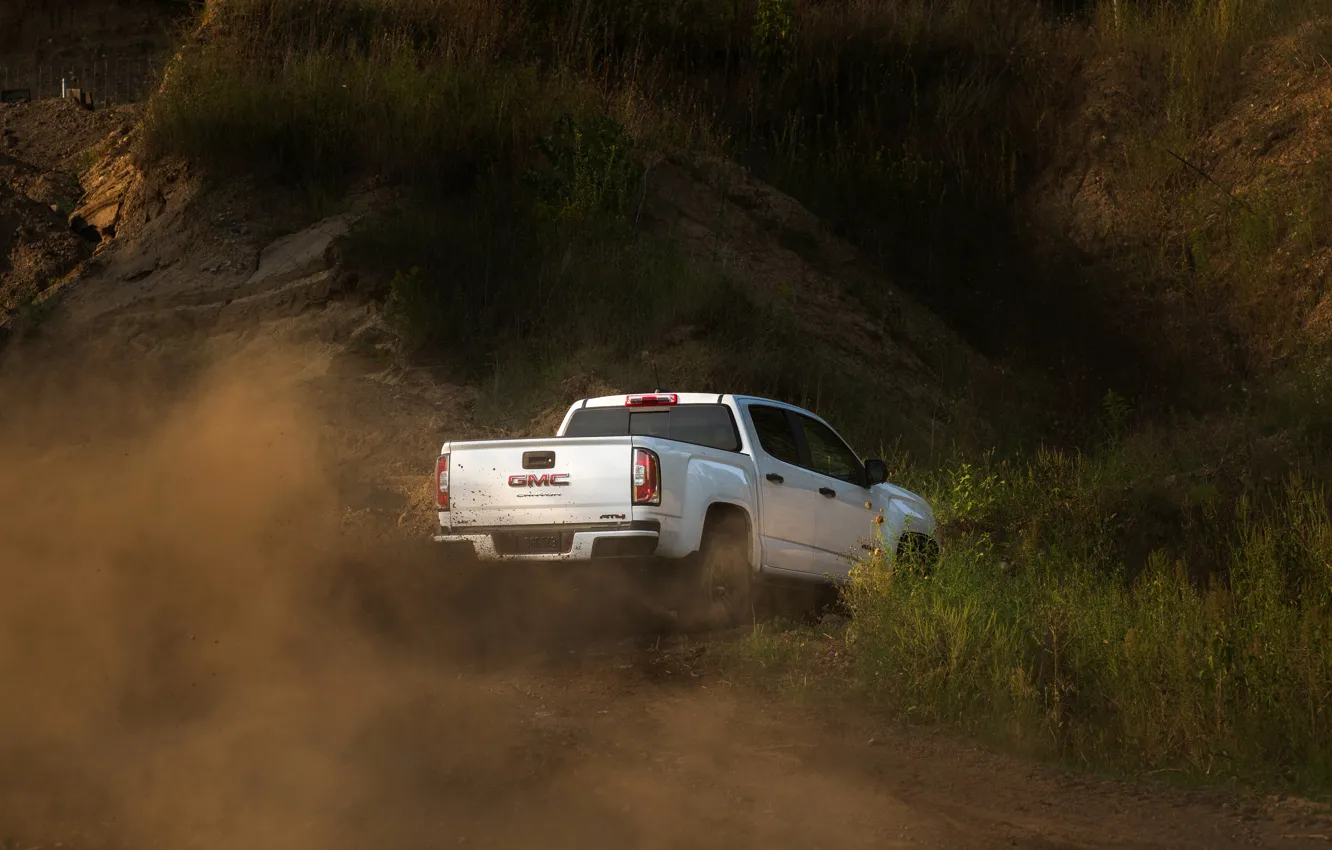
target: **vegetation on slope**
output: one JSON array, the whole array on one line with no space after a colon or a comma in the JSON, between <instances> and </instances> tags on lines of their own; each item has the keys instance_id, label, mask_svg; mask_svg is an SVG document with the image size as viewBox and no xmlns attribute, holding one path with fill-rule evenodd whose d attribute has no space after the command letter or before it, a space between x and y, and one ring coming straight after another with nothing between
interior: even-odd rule
<instances>
[{"instance_id":1,"label":"vegetation on slope","mask_svg":"<svg viewBox=\"0 0 1332 850\"><path fill-rule=\"evenodd\" d=\"M844 599L853 617L845 631L760 625L738 651L769 680L825 689L831 675L903 719L952 724L1011 748L1057 757L1082 767L1325 793L1332 776L1332 521L1325 485L1330 467L1331 375L1325 370L1302 372L1297 383L1277 382L1240 410L1136 426L1123 399L1107 398L1096 440L1077 452L1043 449L1019 455L960 455L937 467L900 455L892 461L894 480L929 497L941 520L945 543L941 562L928 573L880 548L856 565Z\"/></svg>"},{"instance_id":2,"label":"vegetation on slope","mask_svg":"<svg viewBox=\"0 0 1332 850\"><path fill-rule=\"evenodd\" d=\"M709 151L741 161L818 212L982 349L1027 369L1053 370L1063 391L1051 408L1101 411L1071 431L1083 451L965 455L941 469L899 462L898 478L937 499L946 520L948 556L929 579L878 558L864 566L849 596L859 679L913 712L1035 742L1088 762L1313 781L1324 779L1332 746L1323 707L1332 677L1327 501L1313 481L1326 480L1327 382L1312 358L1280 376L1255 370L1253 327L1235 319L1258 298L1279 314L1282 292L1261 287L1298 241L1318 249L1326 240L1316 190L1290 223L1261 201L1238 197L1209 171L1210 134L1233 110L1246 54L1324 12L1316 0L1192 3L1087 3L1070 9L999 0L844 2L607 0L211 0L149 111L149 155L185 155L216 170L258 171L326 199L367 178L406 187L412 201L399 217L358 234L356 256L393 281L388 307L409 350L448 357L472 375L568 372L567 352L588 351L600 367L646 381L640 346L682 325L750 331L728 381L790 398L808 361L778 356L799 316L754 304L720 272L685 262L677 249L634 228L646 165L656 156ZM1107 227L1070 248L1032 207L1092 177L1118 189ZM878 418L851 416L855 392L838 392L823 406L865 445L893 443ZM869 291L858 293L870 310L889 310ZM1105 106L1111 127L1086 120Z\"/></svg>"},{"instance_id":3,"label":"vegetation on slope","mask_svg":"<svg viewBox=\"0 0 1332 850\"><path fill-rule=\"evenodd\" d=\"M1087 72L1108 61L1129 69L1132 85L1114 120L1133 132L1103 158L1125 160L1141 204L1120 214L1141 227L1133 257L1175 259L1148 241L1181 197L1212 198L1211 185L1164 150L1191 160L1196 136L1234 97L1237 64L1248 46L1316 10L1319 0L1179 4L1095 3L1062 6L971 0L673 2L453 0L212 0L152 112L152 147L223 167L259 168L304 186L316 197L336 197L350 180L368 174L412 185L431 198L447 194L508 216L536 205L521 177L548 164L537 142L570 115L583 138L596 139L607 126L640 155L615 148L615 167L631 171L650 155L703 148L733 157L810 206L983 351L1070 379L1084 407L1111 386L1125 396L1155 389L1177 402L1185 386L1219 378L1197 364L1222 359L1213 298L1185 297L1175 266L1087 264L1050 246L1052 233L1033 231L1022 202L1051 170L1090 154L1074 118L1105 82ZM600 182L623 184L592 151L581 151L579 198ZM398 259L402 272L419 262L427 281L445 274L408 255ZM887 310L871 290L860 293L871 310ZM558 238L550 260L569 273ZM536 235L532 222L511 220L516 232Z\"/></svg>"},{"instance_id":4,"label":"vegetation on slope","mask_svg":"<svg viewBox=\"0 0 1332 850\"><path fill-rule=\"evenodd\" d=\"M683 7L684 24L671 24L666 6L579 5L460 4L422 0L272 3L262 0L210 3L150 108L148 155L184 155L219 173L252 170L303 188L313 199L336 198L363 177L394 184L410 195L400 218L370 224L356 238L352 257L393 282L390 309L412 354L446 359L470 375L541 376L572 371L568 357L589 358L628 383L646 384L653 371L640 355L676 328L688 327L696 337L734 340L725 377L729 386L788 397L797 391L852 407L876 384L872 371L829 367L817 346L797 359L788 344L799 308L757 303L715 270L685 261L673 248L633 227L643 205L646 171L656 156L722 149L731 144L727 123L713 114L731 98L722 88L708 101L708 76L738 61L756 83L764 30L748 18L718 19L712 4ZM866 413L850 426L863 444L873 445L892 413L860 403ZM715 380L687 363L674 364L665 376L676 384ZM787 103L763 107L775 116Z\"/></svg>"},{"instance_id":5,"label":"vegetation on slope","mask_svg":"<svg viewBox=\"0 0 1332 850\"><path fill-rule=\"evenodd\" d=\"M1331 519L1323 489L1294 473L1263 496L1251 488L1235 499L1195 469L1188 476L1161 450L1228 435L1198 426L1191 435L1136 436L1087 458L1046 451L1021 460L955 466L921 487L934 494L951 524L946 555L938 569L924 578L881 555L861 564L847 596L854 614L850 637L859 681L914 717L948 722L1091 766L1177 772L1198 777L1317 787L1332 778L1332 726L1327 697L1332 690ZM1250 471L1272 463L1270 444L1246 452L1236 463ZM1136 561L1124 558L1126 542L1141 553Z\"/></svg>"}]
</instances>

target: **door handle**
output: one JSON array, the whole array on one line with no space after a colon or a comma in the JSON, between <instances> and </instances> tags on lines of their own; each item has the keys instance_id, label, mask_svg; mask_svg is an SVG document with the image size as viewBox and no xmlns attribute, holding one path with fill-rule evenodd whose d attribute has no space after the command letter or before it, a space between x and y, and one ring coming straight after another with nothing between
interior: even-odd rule
<instances>
[{"instance_id":1,"label":"door handle","mask_svg":"<svg viewBox=\"0 0 1332 850\"><path fill-rule=\"evenodd\" d=\"M824 496L828 498L833 498L836 496L836 492L833 489L825 487L819 488L819 493Z\"/></svg>"},{"instance_id":2,"label":"door handle","mask_svg":"<svg viewBox=\"0 0 1332 850\"><path fill-rule=\"evenodd\" d=\"M767 480L774 483L780 484L784 482L784 478L780 474L774 473L768 473L766 476Z\"/></svg>"}]
</instances>

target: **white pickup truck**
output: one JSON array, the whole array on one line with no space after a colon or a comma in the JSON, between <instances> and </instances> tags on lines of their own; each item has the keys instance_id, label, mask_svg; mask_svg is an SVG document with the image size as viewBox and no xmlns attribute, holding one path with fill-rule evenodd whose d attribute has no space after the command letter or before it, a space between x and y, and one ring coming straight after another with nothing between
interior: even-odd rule
<instances>
[{"instance_id":1,"label":"white pickup truck","mask_svg":"<svg viewBox=\"0 0 1332 850\"><path fill-rule=\"evenodd\" d=\"M470 548L480 560L574 561L648 556L684 560L693 567L709 603L733 621L747 612L755 579L845 580L855 559L878 544L900 554L933 559L938 553L937 526L932 510L922 497L886 482L887 468L881 459L861 460L826 422L810 412L776 401L736 395L658 392L586 399L571 406L555 437L444 443L438 456L435 479L440 532L435 541Z\"/></svg>"}]
</instances>

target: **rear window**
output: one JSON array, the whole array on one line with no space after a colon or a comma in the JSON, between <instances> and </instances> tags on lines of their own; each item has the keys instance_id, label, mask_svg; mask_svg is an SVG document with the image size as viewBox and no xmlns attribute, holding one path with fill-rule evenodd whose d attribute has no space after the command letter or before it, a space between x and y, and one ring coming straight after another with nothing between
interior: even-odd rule
<instances>
[{"instance_id":1,"label":"rear window","mask_svg":"<svg viewBox=\"0 0 1332 850\"><path fill-rule=\"evenodd\" d=\"M728 451L739 451L741 447L739 436L729 407L718 404L697 404L649 410L633 410L621 407L585 408L575 411L565 432L566 437L631 436L651 436Z\"/></svg>"}]
</instances>

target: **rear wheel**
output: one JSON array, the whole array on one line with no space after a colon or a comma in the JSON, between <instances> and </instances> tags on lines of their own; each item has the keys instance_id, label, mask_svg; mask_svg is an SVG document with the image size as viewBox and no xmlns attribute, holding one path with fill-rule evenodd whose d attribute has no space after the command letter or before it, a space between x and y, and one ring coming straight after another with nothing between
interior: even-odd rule
<instances>
[{"instance_id":1,"label":"rear wheel","mask_svg":"<svg viewBox=\"0 0 1332 850\"><path fill-rule=\"evenodd\" d=\"M713 628L725 628L749 621L753 613L753 584L749 553L750 540L746 524L738 518L727 517L719 521L708 523L697 563L697 587L704 625Z\"/></svg>"}]
</instances>

